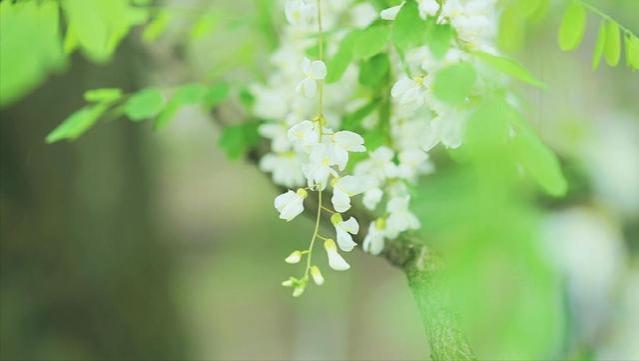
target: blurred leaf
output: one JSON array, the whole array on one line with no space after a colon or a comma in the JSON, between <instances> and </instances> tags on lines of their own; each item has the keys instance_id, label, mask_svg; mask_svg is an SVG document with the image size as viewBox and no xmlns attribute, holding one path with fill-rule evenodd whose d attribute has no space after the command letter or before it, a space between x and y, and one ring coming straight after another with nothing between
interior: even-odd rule
<instances>
[{"instance_id":1,"label":"blurred leaf","mask_svg":"<svg viewBox=\"0 0 639 361\"><path fill-rule=\"evenodd\" d=\"M165 103L164 97L160 90L155 88L147 88L132 95L124 105L124 111L128 118L134 121L140 121L152 118L156 116L164 109Z\"/></svg>"},{"instance_id":2,"label":"blurred leaf","mask_svg":"<svg viewBox=\"0 0 639 361\"><path fill-rule=\"evenodd\" d=\"M445 56L451 45L451 43L454 37L454 29L448 24L438 24L432 23L428 30L427 37L427 43L429 47L431 52L437 59L441 59Z\"/></svg>"},{"instance_id":3,"label":"blurred leaf","mask_svg":"<svg viewBox=\"0 0 639 361\"><path fill-rule=\"evenodd\" d=\"M228 98L230 90L228 84L224 83L219 83L209 88L205 96L204 101L206 107L210 109L216 106Z\"/></svg>"},{"instance_id":4,"label":"blurred leaf","mask_svg":"<svg viewBox=\"0 0 639 361\"><path fill-rule=\"evenodd\" d=\"M30 2L13 3L9 1L2 1L0 5L0 107L4 107L22 97L43 81L49 72L60 70L65 64L65 58L62 49L59 28L58 4L54 2L45 2L41 4Z\"/></svg>"},{"instance_id":5,"label":"blurred leaf","mask_svg":"<svg viewBox=\"0 0 639 361\"><path fill-rule=\"evenodd\" d=\"M361 126L362 121L369 115L379 106L380 100L379 98L376 98L367 103L353 112L346 115L343 120L342 127L347 130L354 130Z\"/></svg>"},{"instance_id":6,"label":"blurred leaf","mask_svg":"<svg viewBox=\"0 0 639 361\"><path fill-rule=\"evenodd\" d=\"M639 38L630 34L626 34L625 38L626 54L626 59L627 65L635 70L639 70Z\"/></svg>"},{"instance_id":7,"label":"blurred leaf","mask_svg":"<svg viewBox=\"0 0 639 361\"><path fill-rule=\"evenodd\" d=\"M193 25L190 32L191 39L200 39L208 35L213 32L219 23L219 17L212 14L202 14Z\"/></svg>"},{"instance_id":8,"label":"blurred leaf","mask_svg":"<svg viewBox=\"0 0 639 361\"><path fill-rule=\"evenodd\" d=\"M362 31L357 33L357 37L354 43L353 54L356 59L367 59L383 51L385 48L391 33L390 27L380 24L378 25L374 25Z\"/></svg>"},{"instance_id":9,"label":"blurred leaf","mask_svg":"<svg viewBox=\"0 0 639 361\"><path fill-rule=\"evenodd\" d=\"M353 50L354 44L359 35L359 31L353 31L344 37L340 44L337 52L329 61L327 66L328 70L326 81L327 84L335 83L341 78L346 70L353 60Z\"/></svg>"},{"instance_id":10,"label":"blurred leaf","mask_svg":"<svg viewBox=\"0 0 639 361\"><path fill-rule=\"evenodd\" d=\"M108 106L104 104L95 104L97 105L87 106L72 114L50 133L46 136L46 142L50 144L63 140L75 140L93 126L108 108Z\"/></svg>"},{"instance_id":11,"label":"blurred leaf","mask_svg":"<svg viewBox=\"0 0 639 361\"><path fill-rule=\"evenodd\" d=\"M419 15L418 7L416 1L409 1L403 5L394 22L392 35L392 39L398 48L403 49L403 50L423 43L426 37L427 28L425 23Z\"/></svg>"},{"instance_id":12,"label":"blurred leaf","mask_svg":"<svg viewBox=\"0 0 639 361\"><path fill-rule=\"evenodd\" d=\"M467 99L471 92L476 80L476 72L472 65L465 63L459 63L457 64L451 65L439 71L436 75L433 85L433 92L438 99L451 104L458 104L462 103Z\"/></svg>"},{"instance_id":13,"label":"blurred leaf","mask_svg":"<svg viewBox=\"0 0 639 361\"><path fill-rule=\"evenodd\" d=\"M171 19L171 12L166 9L162 9L157 15L154 19L149 22L145 28L142 35L143 40L148 43L152 42L158 39L167 29Z\"/></svg>"},{"instance_id":14,"label":"blurred leaf","mask_svg":"<svg viewBox=\"0 0 639 361\"><path fill-rule=\"evenodd\" d=\"M527 172L531 174L536 181L542 186L545 191L554 196L562 196L566 194L568 188L568 184L561 170L560 163L555 154L542 143L534 133L524 130L522 130L516 134L512 140L516 157Z\"/></svg>"},{"instance_id":15,"label":"blurred leaf","mask_svg":"<svg viewBox=\"0 0 639 361\"><path fill-rule=\"evenodd\" d=\"M258 132L259 122L255 121L252 121L236 125L226 126L222 131L218 144L221 149L225 152L230 159L236 159L243 155L259 143L260 137Z\"/></svg>"},{"instance_id":16,"label":"blurred leaf","mask_svg":"<svg viewBox=\"0 0 639 361\"><path fill-rule=\"evenodd\" d=\"M129 6L127 0L95 0L91 1L81 0L64 0L61 4L65 12L69 27L73 29L73 34L77 39L78 43L88 57L95 62L103 62L109 60L115 49L124 36L128 33L130 25Z\"/></svg>"},{"instance_id":17,"label":"blurred leaf","mask_svg":"<svg viewBox=\"0 0 639 361\"><path fill-rule=\"evenodd\" d=\"M163 129L183 106L197 104L201 103L208 90L206 86L199 84L187 84L189 85L184 85L177 89L175 93L163 111L156 120L155 125L155 129L158 130Z\"/></svg>"},{"instance_id":18,"label":"blurred leaf","mask_svg":"<svg viewBox=\"0 0 639 361\"><path fill-rule=\"evenodd\" d=\"M606 63L610 66L617 66L620 60L621 50L621 42L620 35L621 37L619 26L618 24L612 21L608 21L606 27L606 40L604 50L604 56Z\"/></svg>"},{"instance_id":19,"label":"blurred leaf","mask_svg":"<svg viewBox=\"0 0 639 361\"><path fill-rule=\"evenodd\" d=\"M597 69L599 66L606 47L607 35L606 24L602 21L599 28L598 36L593 55L593 61L592 66L593 70Z\"/></svg>"},{"instance_id":20,"label":"blurred leaf","mask_svg":"<svg viewBox=\"0 0 639 361\"><path fill-rule=\"evenodd\" d=\"M483 52L475 52L476 56L483 62L497 70L517 79L534 86L541 88L545 88L546 84L532 75L526 68L514 60L512 59Z\"/></svg>"},{"instance_id":21,"label":"blurred leaf","mask_svg":"<svg viewBox=\"0 0 639 361\"><path fill-rule=\"evenodd\" d=\"M586 10L581 2L576 0L573 0L566 10L561 23L558 39L560 48L565 51L572 50L578 47L582 40L584 35L586 24L586 16L587 18Z\"/></svg>"},{"instance_id":22,"label":"blurred leaf","mask_svg":"<svg viewBox=\"0 0 639 361\"><path fill-rule=\"evenodd\" d=\"M84 97L87 102L102 103L108 103L116 101L122 97L122 93L121 89L115 88L102 88L100 89L96 89L90 90L85 92Z\"/></svg>"},{"instance_id":23,"label":"blurred leaf","mask_svg":"<svg viewBox=\"0 0 639 361\"><path fill-rule=\"evenodd\" d=\"M381 53L367 60L362 62L360 66L359 79L360 84L373 88L379 87L389 73L390 67L390 60L387 54Z\"/></svg>"}]
</instances>

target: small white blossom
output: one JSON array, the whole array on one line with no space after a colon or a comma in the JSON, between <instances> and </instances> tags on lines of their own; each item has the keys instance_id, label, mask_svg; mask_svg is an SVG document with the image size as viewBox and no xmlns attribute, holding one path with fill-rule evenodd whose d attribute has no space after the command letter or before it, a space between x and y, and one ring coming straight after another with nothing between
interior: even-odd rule
<instances>
[{"instance_id":1,"label":"small white blossom","mask_svg":"<svg viewBox=\"0 0 639 361\"><path fill-rule=\"evenodd\" d=\"M324 243L324 247L327 253L329 264L331 268L337 271L342 271L349 270L350 266L343 258L339 253L336 246L335 241L331 239L327 239Z\"/></svg>"},{"instance_id":2,"label":"small white blossom","mask_svg":"<svg viewBox=\"0 0 639 361\"><path fill-rule=\"evenodd\" d=\"M385 242L384 219L379 219L376 221L370 223L368 232L363 242L363 250L374 255L378 255L382 252L384 248Z\"/></svg>"},{"instance_id":3,"label":"small white blossom","mask_svg":"<svg viewBox=\"0 0 639 361\"><path fill-rule=\"evenodd\" d=\"M285 262L291 264L296 264L300 262L302 257L302 252L300 251L293 251L285 260Z\"/></svg>"},{"instance_id":4,"label":"small white blossom","mask_svg":"<svg viewBox=\"0 0 639 361\"><path fill-rule=\"evenodd\" d=\"M308 98L313 98L317 93L318 86L316 81L321 81L325 79L327 73L327 69L325 63L319 60L313 61L305 57L303 62L302 67L305 77L305 79L300 82L296 89L297 92Z\"/></svg>"},{"instance_id":5,"label":"small white blossom","mask_svg":"<svg viewBox=\"0 0 639 361\"><path fill-rule=\"evenodd\" d=\"M312 277L314 282L319 286L321 286L324 282L325 281L324 278L321 273L320 269L316 266L312 266L310 270L310 273Z\"/></svg>"},{"instance_id":6,"label":"small white blossom","mask_svg":"<svg viewBox=\"0 0 639 361\"><path fill-rule=\"evenodd\" d=\"M397 168L397 177L414 182L418 175L424 174L433 171L433 166L429 161L429 155L420 149L412 149L410 150L402 151L399 155L399 164Z\"/></svg>"},{"instance_id":7,"label":"small white blossom","mask_svg":"<svg viewBox=\"0 0 639 361\"><path fill-rule=\"evenodd\" d=\"M292 126L288 131L288 137L289 141L295 145L297 149L307 151L319 142L319 127L318 122L314 122L307 120L305 120Z\"/></svg>"},{"instance_id":8,"label":"small white blossom","mask_svg":"<svg viewBox=\"0 0 639 361\"><path fill-rule=\"evenodd\" d=\"M285 14L288 21L291 25L305 25L313 23L315 19L316 9L315 3L311 0L287 0L285 4Z\"/></svg>"},{"instance_id":9,"label":"small white blossom","mask_svg":"<svg viewBox=\"0 0 639 361\"><path fill-rule=\"evenodd\" d=\"M263 171L272 173L272 179L276 184L288 187L293 187L300 186L306 183L304 174L302 171L302 164L298 156L292 152L285 152L283 153L268 153L260 159L259 168Z\"/></svg>"},{"instance_id":10,"label":"small white blossom","mask_svg":"<svg viewBox=\"0 0 639 361\"><path fill-rule=\"evenodd\" d=\"M357 245L353 240L351 235L356 235L359 231L359 225L357 221L354 217L350 217L347 221L344 221L340 214L336 213L331 217L331 221L334 226L336 230L336 237L337 243L342 251L349 252Z\"/></svg>"},{"instance_id":11,"label":"small white blossom","mask_svg":"<svg viewBox=\"0 0 639 361\"><path fill-rule=\"evenodd\" d=\"M412 79L405 76L396 82L391 90L391 96L397 100L398 104L404 112L409 113L413 112L421 107L425 104L427 93L427 89L429 78L419 77Z\"/></svg>"},{"instance_id":12,"label":"small white blossom","mask_svg":"<svg viewBox=\"0 0 639 361\"><path fill-rule=\"evenodd\" d=\"M338 178L333 184L333 195L331 199L334 208L337 212L342 213L348 211L351 207L350 198L364 192L365 188L365 181L362 177L348 176Z\"/></svg>"},{"instance_id":13,"label":"small white blossom","mask_svg":"<svg viewBox=\"0 0 639 361\"><path fill-rule=\"evenodd\" d=\"M271 147L273 151L278 152L284 152L290 150L291 146L287 133L288 133L288 128L286 124L281 122L276 123L265 123L260 125L258 129L259 134L263 136L264 138L271 139Z\"/></svg>"},{"instance_id":14,"label":"small white blossom","mask_svg":"<svg viewBox=\"0 0 639 361\"><path fill-rule=\"evenodd\" d=\"M346 167L348 160L348 152L362 152L366 151L364 144L364 139L359 134L349 131L339 131L332 135L331 151L332 155L332 162L337 165L341 172Z\"/></svg>"},{"instance_id":15,"label":"small white blossom","mask_svg":"<svg viewBox=\"0 0 639 361\"><path fill-rule=\"evenodd\" d=\"M285 220L290 221L303 212L304 208L303 204L304 200L307 196L307 192L303 189L298 189L298 191L294 192L291 190L275 198L274 205L276 209L280 212L280 218Z\"/></svg>"},{"instance_id":16,"label":"small white blossom","mask_svg":"<svg viewBox=\"0 0 639 361\"><path fill-rule=\"evenodd\" d=\"M317 186L322 190L327 186L329 176L338 177L338 172L331 167L332 163L331 156L328 146L325 144L321 143L315 145L309 157L309 161L303 167L303 171L307 179L309 187L313 187Z\"/></svg>"},{"instance_id":17,"label":"small white blossom","mask_svg":"<svg viewBox=\"0 0 639 361\"><path fill-rule=\"evenodd\" d=\"M439 10L441 8L440 7L439 3L435 0L416 0L418 1L418 5L420 16L425 19L426 17L431 16L435 16Z\"/></svg>"},{"instance_id":18,"label":"small white blossom","mask_svg":"<svg viewBox=\"0 0 639 361\"><path fill-rule=\"evenodd\" d=\"M383 191L379 188L371 188L364 193L363 202L364 206L368 209L371 210L375 210L375 209L381 200L383 196Z\"/></svg>"},{"instance_id":19,"label":"small white blossom","mask_svg":"<svg viewBox=\"0 0 639 361\"><path fill-rule=\"evenodd\" d=\"M405 3L406 2L403 2L399 5L395 6L382 10L380 14L381 19L390 21L395 20L398 14Z\"/></svg>"},{"instance_id":20,"label":"small white blossom","mask_svg":"<svg viewBox=\"0 0 639 361\"><path fill-rule=\"evenodd\" d=\"M420 227L420 223L417 217L409 211L408 206L410 199L407 195L402 197L395 197L388 202L387 211L390 214L386 220L386 236L390 238L395 238L402 232L412 229L417 229Z\"/></svg>"}]
</instances>

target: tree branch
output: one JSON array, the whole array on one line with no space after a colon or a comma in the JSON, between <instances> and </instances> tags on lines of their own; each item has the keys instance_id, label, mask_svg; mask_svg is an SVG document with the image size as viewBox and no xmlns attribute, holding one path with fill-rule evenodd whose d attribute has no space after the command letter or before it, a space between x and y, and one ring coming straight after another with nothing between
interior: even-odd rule
<instances>
[{"instance_id":1,"label":"tree branch","mask_svg":"<svg viewBox=\"0 0 639 361\"><path fill-rule=\"evenodd\" d=\"M438 276L441 272L442 264L440 257L431 250L423 240L409 236L400 236L400 238L387 242L384 251L381 255L390 263L403 271L407 277L409 286L416 300L426 332L432 359L436 361L469 360L476 360L468 342L460 330L454 317L446 306L444 289ZM222 127L230 124L226 119L226 114L235 113L232 119L244 119L244 116L237 116L241 111L237 109L224 111L219 107L213 110L213 118L215 123ZM246 160L257 166L262 156L268 152L268 144L264 142L247 153ZM348 213L356 218L360 224L367 224L374 220L373 215L365 209L354 205ZM312 193L305 201L305 210L316 210L319 205L316 193ZM367 232L367 227L360 227L359 234L354 237L360 248ZM331 228L330 216L325 213L322 219L322 225ZM285 188L273 184L279 191L284 192ZM306 216L315 217L310 212L303 212Z\"/></svg>"}]
</instances>

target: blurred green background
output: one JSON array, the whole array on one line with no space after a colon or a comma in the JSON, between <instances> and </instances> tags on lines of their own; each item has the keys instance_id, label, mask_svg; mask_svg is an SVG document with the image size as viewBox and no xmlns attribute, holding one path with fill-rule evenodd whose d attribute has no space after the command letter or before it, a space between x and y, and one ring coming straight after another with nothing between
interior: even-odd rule
<instances>
[{"instance_id":1,"label":"blurred green background","mask_svg":"<svg viewBox=\"0 0 639 361\"><path fill-rule=\"evenodd\" d=\"M149 126L118 120L100 124L76 142L45 145L44 136L69 114L82 106L84 90L101 87L117 87L131 91L153 84L170 85L221 76L245 83L251 76L243 67L260 69L268 53L264 39L235 20L252 18L259 1L175 1L176 8L205 7L221 16L223 23L208 35L184 41L181 32L191 20L189 11L174 16L169 32L155 44L142 43L137 29L121 44L112 62L97 66L76 53L65 71L52 77L25 98L1 110L0 133L1 166L0 201L0 357L4 360L99 360L328 359L405 360L424 359L428 353L418 312L402 273L381 260L358 251L349 256L352 272L326 274L327 285L310 289L306 296L295 300L278 284L292 272L282 259L308 237L311 221L301 218L288 225L278 220L271 201L276 193L267 176L242 161L229 162L216 146L218 131L206 113L185 108L168 128L156 134ZM546 210L544 232L549 259L555 260L564 283L565 319L571 319L560 342L565 358L638 360L639 280L639 74L624 68L591 70L590 60L596 27L592 21L584 47L576 53L560 53L555 40L560 14L553 14L542 23L529 26L526 45L514 54L549 85L549 90L526 92L532 123L561 158L572 189L564 200L539 200ZM639 1L604 0L592 2L634 31L639 33Z\"/></svg>"}]
</instances>

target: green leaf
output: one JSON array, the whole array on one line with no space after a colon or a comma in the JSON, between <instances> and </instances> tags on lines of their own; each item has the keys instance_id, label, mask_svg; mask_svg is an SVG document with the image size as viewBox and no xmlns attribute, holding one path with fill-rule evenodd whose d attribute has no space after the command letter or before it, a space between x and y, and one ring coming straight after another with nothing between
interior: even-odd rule
<instances>
[{"instance_id":1,"label":"green leaf","mask_svg":"<svg viewBox=\"0 0 639 361\"><path fill-rule=\"evenodd\" d=\"M174 95L169 102L162 113L157 117L155 124L155 129L159 130L165 127L175 115L183 106L197 104L201 102L207 93L207 87L200 84L188 84L177 89Z\"/></svg>"},{"instance_id":2,"label":"green leaf","mask_svg":"<svg viewBox=\"0 0 639 361\"><path fill-rule=\"evenodd\" d=\"M228 84L224 83L219 83L209 88L204 98L204 103L206 107L210 109L216 106L228 98L230 90Z\"/></svg>"},{"instance_id":3,"label":"green leaf","mask_svg":"<svg viewBox=\"0 0 639 361\"><path fill-rule=\"evenodd\" d=\"M635 70L639 70L639 38L630 34L626 34L626 62L629 66Z\"/></svg>"},{"instance_id":4,"label":"green leaf","mask_svg":"<svg viewBox=\"0 0 639 361\"><path fill-rule=\"evenodd\" d=\"M565 51L572 50L578 47L582 40L585 32L587 14L583 4L579 1L573 0L566 10L562 20L558 36L558 40L560 48Z\"/></svg>"},{"instance_id":5,"label":"green leaf","mask_svg":"<svg viewBox=\"0 0 639 361\"><path fill-rule=\"evenodd\" d=\"M424 42L426 38L427 28L426 23L419 15L418 7L416 1L409 1L402 7L394 22L392 37L393 42L401 49L406 49L420 44Z\"/></svg>"},{"instance_id":6,"label":"green leaf","mask_svg":"<svg viewBox=\"0 0 639 361\"><path fill-rule=\"evenodd\" d=\"M226 126L223 130L218 142L219 147L225 152L230 159L236 159L248 152L252 148L259 143L260 137L258 130L260 122L256 121L252 121L236 125Z\"/></svg>"},{"instance_id":7,"label":"green leaf","mask_svg":"<svg viewBox=\"0 0 639 361\"><path fill-rule=\"evenodd\" d=\"M357 109L353 112L346 115L343 120L342 127L347 130L354 130L360 127L363 120L375 110L379 106L380 100L379 98L376 98L361 107Z\"/></svg>"},{"instance_id":8,"label":"green leaf","mask_svg":"<svg viewBox=\"0 0 639 361\"><path fill-rule=\"evenodd\" d=\"M387 54L382 53L373 57L366 61L362 62L360 66L359 81L360 84L373 88L379 87L389 72L390 68L390 60Z\"/></svg>"},{"instance_id":9,"label":"green leaf","mask_svg":"<svg viewBox=\"0 0 639 361\"><path fill-rule=\"evenodd\" d=\"M512 59L483 52L475 52L478 59L497 70L528 84L541 88L545 88L546 84L536 78L524 67L516 61Z\"/></svg>"},{"instance_id":10,"label":"green leaf","mask_svg":"<svg viewBox=\"0 0 639 361\"><path fill-rule=\"evenodd\" d=\"M610 66L615 66L619 64L621 53L621 48L620 29L618 24L612 21L608 21L606 28L606 41L604 51L604 56L606 63Z\"/></svg>"},{"instance_id":11,"label":"green leaf","mask_svg":"<svg viewBox=\"0 0 639 361\"><path fill-rule=\"evenodd\" d=\"M554 196L562 196L566 193L568 186L565 178L561 170L559 161L554 153L544 145L538 137L531 131L525 130L520 130L512 140L517 158L521 163L524 168L542 187L545 191Z\"/></svg>"},{"instance_id":12,"label":"green leaf","mask_svg":"<svg viewBox=\"0 0 639 361\"><path fill-rule=\"evenodd\" d=\"M145 42L149 43L154 41L158 39L167 29L171 19L171 12L163 8L158 14L145 28L142 34L142 38Z\"/></svg>"},{"instance_id":13,"label":"green leaf","mask_svg":"<svg viewBox=\"0 0 639 361\"><path fill-rule=\"evenodd\" d=\"M427 34L427 42L431 52L436 58L441 59L445 56L451 45L451 43L454 37L454 29L448 24L437 24L433 23L429 28Z\"/></svg>"},{"instance_id":14,"label":"green leaf","mask_svg":"<svg viewBox=\"0 0 639 361\"><path fill-rule=\"evenodd\" d=\"M84 99L88 102L99 103L110 103L119 100L122 96L122 90L117 88L103 88L99 89L95 89L87 91L84 95Z\"/></svg>"},{"instance_id":15,"label":"green leaf","mask_svg":"<svg viewBox=\"0 0 639 361\"><path fill-rule=\"evenodd\" d=\"M0 6L0 107L4 107L26 95L30 91L43 82L49 72L61 70L66 63L60 39L59 8L57 2L44 2L40 4L33 2L20 2L15 4L10 1L1 1Z\"/></svg>"},{"instance_id":16,"label":"green leaf","mask_svg":"<svg viewBox=\"0 0 639 361\"><path fill-rule=\"evenodd\" d=\"M205 14L200 16L192 27L190 33L190 37L193 39L200 39L212 33L219 24L219 17L214 14Z\"/></svg>"},{"instance_id":17,"label":"green leaf","mask_svg":"<svg viewBox=\"0 0 639 361\"><path fill-rule=\"evenodd\" d=\"M96 62L103 62L109 60L115 49L124 36L128 33L130 27L129 6L127 0L94 0L90 1L82 0L64 0L61 4L65 12L69 27L74 30L74 35L77 39L78 43L88 57Z\"/></svg>"},{"instance_id":18,"label":"green leaf","mask_svg":"<svg viewBox=\"0 0 639 361\"><path fill-rule=\"evenodd\" d=\"M383 51L385 48L391 33L389 26L380 24L372 26L358 33L356 41L354 43L353 54L356 59L367 59Z\"/></svg>"},{"instance_id":19,"label":"green leaf","mask_svg":"<svg viewBox=\"0 0 639 361\"><path fill-rule=\"evenodd\" d=\"M103 104L95 104L97 105L87 106L72 114L50 133L46 136L46 142L50 144L63 140L75 140L93 126L108 108L108 106Z\"/></svg>"},{"instance_id":20,"label":"green leaf","mask_svg":"<svg viewBox=\"0 0 639 361\"><path fill-rule=\"evenodd\" d=\"M124 111L128 118L134 121L140 121L155 117L164 109L165 103L164 97L159 89L153 88L147 88L132 95L124 105Z\"/></svg>"},{"instance_id":21,"label":"green leaf","mask_svg":"<svg viewBox=\"0 0 639 361\"><path fill-rule=\"evenodd\" d=\"M446 67L437 73L433 85L433 91L436 97L445 102L452 104L459 104L464 102L469 97L476 80L476 72L473 66L467 63L459 63Z\"/></svg>"},{"instance_id":22,"label":"green leaf","mask_svg":"<svg viewBox=\"0 0 639 361\"><path fill-rule=\"evenodd\" d=\"M346 70L353 60L353 50L354 44L359 35L360 31L353 31L344 37L339 46L337 53L329 61L327 67L328 73L327 71L326 83L329 84L337 82L343 75Z\"/></svg>"},{"instance_id":23,"label":"green leaf","mask_svg":"<svg viewBox=\"0 0 639 361\"><path fill-rule=\"evenodd\" d=\"M603 20L599 28L598 36L593 55L593 59L592 66L593 70L597 69L599 66L606 47L607 35L606 26Z\"/></svg>"}]
</instances>

